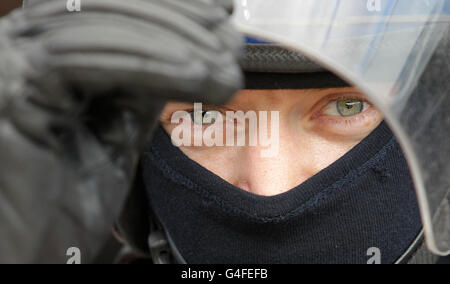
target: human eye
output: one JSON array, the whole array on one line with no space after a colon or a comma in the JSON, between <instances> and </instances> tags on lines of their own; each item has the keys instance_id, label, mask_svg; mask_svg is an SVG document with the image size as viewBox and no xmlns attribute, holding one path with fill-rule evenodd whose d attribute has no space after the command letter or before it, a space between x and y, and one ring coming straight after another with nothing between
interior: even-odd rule
<instances>
[{"instance_id":1,"label":"human eye","mask_svg":"<svg viewBox=\"0 0 450 284\"><path fill-rule=\"evenodd\" d=\"M360 93L339 93L326 96L320 101L314 109L313 113L310 118L310 121L315 128L325 133L340 136L353 137L358 138L366 135L375 129L383 119L382 113Z\"/></svg>"},{"instance_id":2,"label":"human eye","mask_svg":"<svg viewBox=\"0 0 450 284\"><path fill-rule=\"evenodd\" d=\"M359 98L339 98L341 99L334 100L328 103L323 109L323 113L330 116L351 117L362 113L371 107L370 103Z\"/></svg>"},{"instance_id":3,"label":"human eye","mask_svg":"<svg viewBox=\"0 0 450 284\"><path fill-rule=\"evenodd\" d=\"M205 126L212 125L216 123L225 121L225 117L224 114L217 110L209 110L203 111L193 111L189 112L189 116L190 116L192 122L197 125Z\"/></svg>"}]
</instances>

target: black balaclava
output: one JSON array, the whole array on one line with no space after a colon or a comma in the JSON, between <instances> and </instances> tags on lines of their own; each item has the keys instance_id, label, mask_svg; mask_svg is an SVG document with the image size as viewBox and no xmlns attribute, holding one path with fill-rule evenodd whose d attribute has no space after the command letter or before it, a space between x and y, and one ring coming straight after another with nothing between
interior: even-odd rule
<instances>
[{"instance_id":1,"label":"black balaclava","mask_svg":"<svg viewBox=\"0 0 450 284\"><path fill-rule=\"evenodd\" d=\"M193 161L172 144L169 135L160 127L142 157L143 178L152 209L165 228L177 248L187 263L220 264L317 263L367 263L372 255L368 256L368 250L374 247L380 250L382 263L393 263L405 252L420 232L421 224L414 188L407 164L400 148L384 121L375 131L343 157L299 186L283 194L272 197L257 196L235 187Z\"/></svg>"}]
</instances>

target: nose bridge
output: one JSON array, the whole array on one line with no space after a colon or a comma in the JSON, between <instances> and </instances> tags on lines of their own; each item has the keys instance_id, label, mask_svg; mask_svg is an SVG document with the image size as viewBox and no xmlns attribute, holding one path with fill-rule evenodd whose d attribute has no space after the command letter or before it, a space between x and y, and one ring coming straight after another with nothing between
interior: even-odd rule
<instances>
[{"instance_id":1,"label":"nose bridge","mask_svg":"<svg viewBox=\"0 0 450 284\"><path fill-rule=\"evenodd\" d=\"M259 145L255 146L247 146L240 148L240 168L236 186L257 195L274 195L274 191L278 191L283 183L288 178L287 174L288 172L284 164L280 159L280 157L263 158L260 153L266 148Z\"/></svg>"},{"instance_id":2,"label":"nose bridge","mask_svg":"<svg viewBox=\"0 0 450 284\"><path fill-rule=\"evenodd\" d=\"M309 164L306 160L308 159L308 154L306 149L302 149L301 145L294 145L298 139L297 135L291 128L290 117L290 113L288 109L284 109L279 100L270 97L270 102L266 102L262 105L253 105L248 109L252 109L256 114L256 125L251 126L248 119L245 124L245 146L239 148L239 162L235 169L235 174L234 184L238 187L257 195L271 196L283 193L295 187L311 177ZM274 113L271 112L275 112L276 119L273 121Z\"/></svg>"},{"instance_id":3,"label":"nose bridge","mask_svg":"<svg viewBox=\"0 0 450 284\"><path fill-rule=\"evenodd\" d=\"M262 157L261 152L267 148L260 145L256 146L245 146L240 149L239 172L235 185L240 188L257 195L271 196L283 193L297 186L308 179L311 175L308 165L304 160L298 160L298 157L301 156L301 148L294 156L290 151L291 147L286 146L281 143L278 155L273 157Z\"/></svg>"}]
</instances>

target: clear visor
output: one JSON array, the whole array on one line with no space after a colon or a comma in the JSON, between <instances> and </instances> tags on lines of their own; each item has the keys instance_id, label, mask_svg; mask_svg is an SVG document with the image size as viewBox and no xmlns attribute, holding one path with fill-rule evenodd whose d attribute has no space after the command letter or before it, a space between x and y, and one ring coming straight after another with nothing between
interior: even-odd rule
<instances>
[{"instance_id":1,"label":"clear visor","mask_svg":"<svg viewBox=\"0 0 450 284\"><path fill-rule=\"evenodd\" d=\"M450 1L445 0L252 0L236 0L234 22L240 30L248 35L278 43L286 47L294 49L332 71L362 90L377 107L383 111L389 124L395 133L405 152L415 183L423 220L428 247L433 252L441 255L450 254L450 68L449 53Z\"/></svg>"}]
</instances>

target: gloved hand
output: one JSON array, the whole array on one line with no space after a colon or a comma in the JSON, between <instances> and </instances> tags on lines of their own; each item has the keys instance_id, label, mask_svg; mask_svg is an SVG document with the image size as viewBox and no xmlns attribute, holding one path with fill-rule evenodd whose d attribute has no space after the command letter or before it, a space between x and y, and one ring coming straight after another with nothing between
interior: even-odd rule
<instances>
[{"instance_id":1,"label":"gloved hand","mask_svg":"<svg viewBox=\"0 0 450 284\"><path fill-rule=\"evenodd\" d=\"M241 72L236 59L242 43L241 36L233 30L228 20L232 1L202 0L82 0L82 12L67 12L65 0L36 0L23 11L16 11L0 21L0 263L64 263L69 258L65 252L71 247L80 248L82 263L91 261L110 232L111 227L119 212L133 178L140 148L147 142L160 110L167 100L201 101L205 103L222 104L241 87Z\"/></svg>"}]
</instances>

